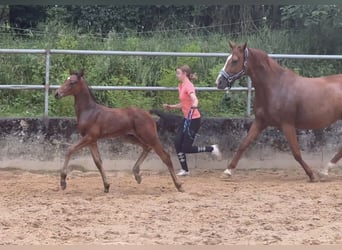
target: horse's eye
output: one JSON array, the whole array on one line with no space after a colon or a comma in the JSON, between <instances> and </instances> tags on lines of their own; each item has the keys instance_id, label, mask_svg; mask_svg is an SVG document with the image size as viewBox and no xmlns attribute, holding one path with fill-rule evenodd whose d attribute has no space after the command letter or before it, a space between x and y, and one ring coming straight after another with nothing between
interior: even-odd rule
<instances>
[{"instance_id":1,"label":"horse's eye","mask_svg":"<svg viewBox=\"0 0 342 250\"><path fill-rule=\"evenodd\" d=\"M237 64L239 60L237 59L233 60L232 60L231 64L232 62L232 65L236 65Z\"/></svg>"}]
</instances>

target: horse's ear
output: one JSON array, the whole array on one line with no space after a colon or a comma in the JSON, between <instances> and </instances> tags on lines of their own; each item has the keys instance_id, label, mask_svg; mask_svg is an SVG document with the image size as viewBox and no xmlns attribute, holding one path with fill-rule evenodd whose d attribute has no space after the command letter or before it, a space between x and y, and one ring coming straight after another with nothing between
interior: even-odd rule
<instances>
[{"instance_id":1,"label":"horse's ear","mask_svg":"<svg viewBox=\"0 0 342 250\"><path fill-rule=\"evenodd\" d=\"M229 44L231 49L234 49L236 45L233 41L229 40Z\"/></svg>"},{"instance_id":2,"label":"horse's ear","mask_svg":"<svg viewBox=\"0 0 342 250\"><path fill-rule=\"evenodd\" d=\"M246 41L243 45L243 49L244 51L247 47L247 43Z\"/></svg>"},{"instance_id":3,"label":"horse's ear","mask_svg":"<svg viewBox=\"0 0 342 250\"><path fill-rule=\"evenodd\" d=\"M84 75L84 69L83 70L82 68L78 74L79 78L83 77Z\"/></svg>"},{"instance_id":4,"label":"horse's ear","mask_svg":"<svg viewBox=\"0 0 342 250\"><path fill-rule=\"evenodd\" d=\"M71 74L72 76L75 72L71 69L69 71L70 76Z\"/></svg>"}]
</instances>

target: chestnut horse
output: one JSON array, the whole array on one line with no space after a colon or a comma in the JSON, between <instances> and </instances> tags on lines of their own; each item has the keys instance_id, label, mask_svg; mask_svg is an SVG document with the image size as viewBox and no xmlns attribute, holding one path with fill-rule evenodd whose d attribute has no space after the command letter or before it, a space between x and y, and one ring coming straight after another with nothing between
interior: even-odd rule
<instances>
[{"instance_id":1,"label":"chestnut horse","mask_svg":"<svg viewBox=\"0 0 342 250\"><path fill-rule=\"evenodd\" d=\"M83 71L79 72L70 72L70 75L60 88L55 91L55 97L59 99L66 96L74 96L75 104L75 111L77 118L77 123L78 129L82 137L79 141L68 149L63 167L61 171L61 179L60 184L63 191L66 187L66 178L68 170L68 164L72 154L85 147L89 148L95 164L99 170L102 177L104 188L104 192L108 193L110 184L107 181L106 175L102 166L102 161L98 150L97 139L106 138L120 137L123 141L138 145L142 147L143 151L136 162L133 168L133 173L137 182L141 183L140 166L152 149L156 152L161 159L167 166L173 181L178 191L182 191L181 184L175 174L172 162L169 155L163 148L159 140L155 122L149 113L137 108L111 108L98 104L92 94L85 81Z\"/></svg>"},{"instance_id":2,"label":"chestnut horse","mask_svg":"<svg viewBox=\"0 0 342 250\"><path fill-rule=\"evenodd\" d=\"M342 74L328 76L316 78L308 78L300 76L288 69L283 68L263 51L258 49L248 48L246 43L241 45L237 45L230 41L231 53L227 60L216 81L217 87L220 89L230 88L235 80L239 79L242 75L248 75L251 79L255 92L254 109L255 119L252 124L247 135L243 140L232 160L224 172L226 175L231 176L233 171L236 167L239 160L244 152L248 147L266 127L271 126L280 128L284 134L288 142L295 160L301 165L312 182L316 179L312 170L302 158L296 134L296 128L301 129L320 129L328 126L342 118ZM329 168L333 167L342 156L342 147L326 166L321 169L321 174L328 175Z\"/></svg>"}]
</instances>

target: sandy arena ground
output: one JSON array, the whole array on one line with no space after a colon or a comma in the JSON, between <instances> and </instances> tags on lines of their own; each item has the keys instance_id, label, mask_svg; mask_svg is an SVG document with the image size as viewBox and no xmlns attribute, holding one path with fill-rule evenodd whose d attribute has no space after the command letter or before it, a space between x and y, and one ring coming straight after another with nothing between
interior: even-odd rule
<instances>
[{"instance_id":1,"label":"sandy arena ground","mask_svg":"<svg viewBox=\"0 0 342 250\"><path fill-rule=\"evenodd\" d=\"M72 172L69 177L67 190L63 192L58 188L59 178L56 172L51 173L27 172L20 170L0 171L0 244L16 244L20 245L35 244L342 244L342 169L333 170L330 177L324 181L316 183L308 183L304 173L300 168L288 170L238 170L232 179L224 179L220 177L222 171L212 171L198 170L190 177L183 178L184 193L177 192L166 172L161 173L145 171L142 184L137 185L130 172L108 172L111 188L109 194L104 194L101 179L97 172Z\"/></svg>"}]
</instances>

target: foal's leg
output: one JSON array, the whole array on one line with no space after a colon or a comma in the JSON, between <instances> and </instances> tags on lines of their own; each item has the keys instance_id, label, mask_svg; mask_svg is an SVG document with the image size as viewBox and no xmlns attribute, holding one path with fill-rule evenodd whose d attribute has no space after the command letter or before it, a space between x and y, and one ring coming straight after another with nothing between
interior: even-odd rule
<instances>
[{"instance_id":1,"label":"foal's leg","mask_svg":"<svg viewBox=\"0 0 342 250\"><path fill-rule=\"evenodd\" d=\"M173 181L178 191L183 192L182 186L180 181L177 179L173 166L170 156L164 149L158 137L157 131L155 126L155 122L151 119L148 123L148 121L144 122L144 126L139 126L139 130L135 130L136 136L140 142L144 145L148 146L153 149L156 153L167 166Z\"/></svg>"},{"instance_id":2,"label":"foal's leg","mask_svg":"<svg viewBox=\"0 0 342 250\"><path fill-rule=\"evenodd\" d=\"M311 182L312 180L312 183L315 179L314 175L310 167L306 164L302 158L296 134L296 130L294 126L289 124L285 124L283 125L282 126L282 130L284 134L287 139L291 149L293 155L296 161L301 165L308 176L309 176Z\"/></svg>"},{"instance_id":3,"label":"foal's leg","mask_svg":"<svg viewBox=\"0 0 342 250\"><path fill-rule=\"evenodd\" d=\"M61 171L61 178L60 183L62 190L65 190L66 188L66 180L68 169L68 164L71 158L72 153L73 154L84 147L90 144L91 144L92 140L90 137L86 136L84 137L82 137L80 141L69 148L66 155L63 167Z\"/></svg>"},{"instance_id":4,"label":"foal's leg","mask_svg":"<svg viewBox=\"0 0 342 250\"><path fill-rule=\"evenodd\" d=\"M321 169L320 173L327 176L330 168L331 168L335 167L337 162L342 158L342 148L339 149L339 150L330 161L331 162L327 162L329 163Z\"/></svg>"},{"instance_id":5,"label":"foal's leg","mask_svg":"<svg viewBox=\"0 0 342 250\"><path fill-rule=\"evenodd\" d=\"M161 144L158 139L152 147L153 149L161 159L167 166L173 181L178 191L183 192L182 185L180 181L178 179L175 173L174 169L170 156L163 148Z\"/></svg>"},{"instance_id":6,"label":"foal's leg","mask_svg":"<svg viewBox=\"0 0 342 250\"><path fill-rule=\"evenodd\" d=\"M140 166L146 158L149 153L151 150L151 148L147 147L143 147L143 151L140 155L133 168L133 173L136 180L139 185L141 183Z\"/></svg>"},{"instance_id":7,"label":"foal's leg","mask_svg":"<svg viewBox=\"0 0 342 250\"><path fill-rule=\"evenodd\" d=\"M109 191L110 184L107 182L107 178L102 165L102 162L99 151L98 150L98 146L96 142L95 142L90 145L89 146L90 151L92 155L94 162L98 169L101 175L103 182L104 188L104 192L106 193L110 192Z\"/></svg>"},{"instance_id":8,"label":"foal's leg","mask_svg":"<svg viewBox=\"0 0 342 250\"><path fill-rule=\"evenodd\" d=\"M122 137L121 136L121 140L125 142L140 146L143 148L143 152L140 155L133 168L133 173L136 180L139 185L141 183L140 166L146 158L150 151L151 151L151 147L148 146L143 143L140 139L133 135L127 135Z\"/></svg>"},{"instance_id":9,"label":"foal's leg","mask_svg":"<svg viewBox=\"0 0 342 250\"><path fill-rule=\"evenodd\" d=\"M224 172L226 175L231 176L232 174L232 170L235 169L239 161L243 154L251 143L255 140L266 127L266 126L262 121L258 120L254 120L249 130L247 135L243 140L234 156L232 160L225 171Z\"/></svg>"}]
</instances>

